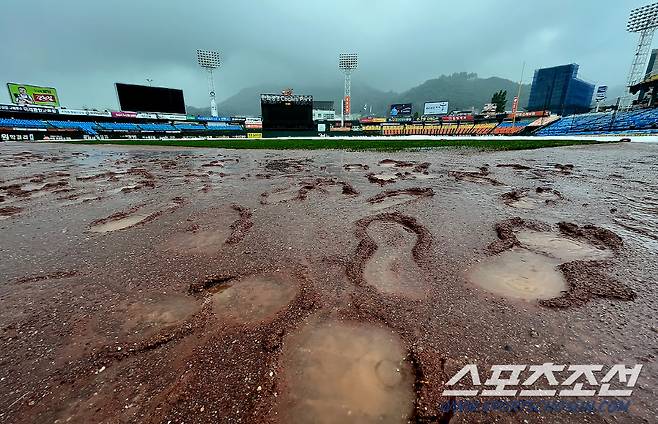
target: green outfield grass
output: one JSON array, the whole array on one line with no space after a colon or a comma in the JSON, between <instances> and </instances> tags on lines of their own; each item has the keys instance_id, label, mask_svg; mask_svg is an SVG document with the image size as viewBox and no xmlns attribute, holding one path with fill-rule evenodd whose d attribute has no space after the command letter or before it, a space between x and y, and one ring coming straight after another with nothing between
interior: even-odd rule
<instances>
[{"instance_id":1,"label":"green outfield grass","mask_svg":"<svg viewBox=\"0 0 658 424\"><path fill-rule=\"evenodd\" d=\"M327 139L242 139L220 140L196 140L192 141L178 140L109 140L72 142L78 144L149 145L156 146L169 146L215 148L237 149L308 150L325 149L354 150L358 151L367 150L395 151L400 150L436 148L466 148L488 150L517 150L578 145L586 145L603 143L595 140L554 140L538 138L531 140L458 140L454 139L446 140L429 139L425 140L392 139L388 140L369 140L359 139L351 140L326 138Z\"/></svg>"}]
</instances>

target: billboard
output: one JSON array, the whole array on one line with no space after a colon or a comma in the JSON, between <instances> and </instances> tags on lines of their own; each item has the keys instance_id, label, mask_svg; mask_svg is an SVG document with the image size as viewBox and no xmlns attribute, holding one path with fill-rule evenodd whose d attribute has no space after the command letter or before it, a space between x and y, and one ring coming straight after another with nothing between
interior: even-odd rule
<instances>
[{"instance_id":1,"label":"billboard","mask_svg":"<svg viewBox=\"0 0 658 424\"><path fill-rule=\"evenodd\" d=\"M426 102L424 105L424 115L444 115L448 113L448 101L441 101L439 102Z\"/></svg>"},{"instance_id":2,"label":"billboard","mask_svg":"<svg viewBox=\"0 0 658 424\"><path fill-rule=\"evenodd\" d=\"M60 105L58 96L55 88L43 87L24 84L7 83L7 85L12 103L21 106L40 106L59 107Z\"/></svg>"},{"instance_id":3,"label":"billboard","mask_svg":"<svg viewBox=\"0 0 658 424\"><path fill-rule=\"evenodd\" d=\"M183 92L183 90L160 87L155 87L139 85L117 83L115 84L121 110L125 111L144 112L155 112L179 114L186 114Z\"/></svg>"},{"instance_id":4,"label":"billboard","mask_svg":"<svg viewBox=\"0 0 658 424\"><path fill-rule=\"evenodd\" d=\"M391 105L389 112L391 117L410 117L412 114L412 104L408 103L403 104L395 104Z\"/></svg>"}]
</instances>

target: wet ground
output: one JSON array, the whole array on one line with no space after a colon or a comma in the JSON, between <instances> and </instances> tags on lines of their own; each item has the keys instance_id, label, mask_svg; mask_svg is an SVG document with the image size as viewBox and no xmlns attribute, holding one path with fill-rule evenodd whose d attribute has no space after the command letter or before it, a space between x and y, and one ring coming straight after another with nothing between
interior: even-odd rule
<instances>
[{"instance_id":1,"label":"wet ground","mask_svg":"<svg viewBox=\"0 0 658 424\"><path fill-rule=\"evenodd\" d=\"M237 422L247 423L546 422L657 422L658 346L658 145L629 143L507 152L443 150L392 153L321 151L243 151L142 147L0 144L0 423L168 423ZM481 372L496 364L547 364L643 364L629 413L623 415L503 413L485 415L444 413L439 409L445 384L463 365L477 363Z\"/></svg>"}]
</instances>

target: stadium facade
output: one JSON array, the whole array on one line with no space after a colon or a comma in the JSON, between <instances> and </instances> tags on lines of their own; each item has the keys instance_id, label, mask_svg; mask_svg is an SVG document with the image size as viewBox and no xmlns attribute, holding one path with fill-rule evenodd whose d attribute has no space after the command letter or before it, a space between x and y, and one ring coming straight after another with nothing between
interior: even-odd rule
<instances>
[{"instance_id":1,"label":"stadium facade","mask_svg":"<svg viewBox=\"0 0 658 424\"><path fill-rule=\"evenodd\" d=\"M538 111L547 110L562 116L589 112L595 86L577 78L579 64L569 64L535 70L528 105L527 111Z\"/></svg>"}]
</instances>

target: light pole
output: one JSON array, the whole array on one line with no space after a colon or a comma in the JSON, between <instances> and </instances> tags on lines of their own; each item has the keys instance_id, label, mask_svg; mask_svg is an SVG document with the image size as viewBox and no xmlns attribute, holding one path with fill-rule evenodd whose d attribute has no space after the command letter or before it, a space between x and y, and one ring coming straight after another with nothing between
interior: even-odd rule
<instances>
[{"instance_id":1,"label":"light pole","mask_svg":"<svg viewBox=\"0 0 658 424\"><path fill-rule=\"evenodd\" d=\"M647 59L651 50L651 46L655 31L658 26L658 3L653 4L634 9L631 11L627 25L627 31L633 33L639 33L639 39L635 51L634 56L628 76L627 81L628 88L640 82L644 79L644 75ZM629 93L624 96L622 103L622 108L629 108L632 101L632 97Z\"/></svg>"},{"instance_id":2,"label":"light pole","mask_svg":"<svg viewBox=\"0 0 658 424\"><path fill-rule=\"evenodd\" d=\"M216 117L218 116L217 107L215 97L216 93L215 92L214 78L213 71L220 67L220 57L219 53L215 51L203 50L197 49L197 56L198 64L203 68L207 70L208 76L209 95L210 99L211 116Z\"/></svg>"},{"instance_id":3,"label":"light pole","mask_svg":"<svg viewBox=\"0 0 658 424\"><path fill-rule=\"evenodd\" d=\"M347 120L351 120L351 73L357 68L358 62L358 55L355 53L343 53L339 55L339 67L343 72L345 76L344 87L343 110L343 116L346 116Z\"/></svg>"}]
</instances>

